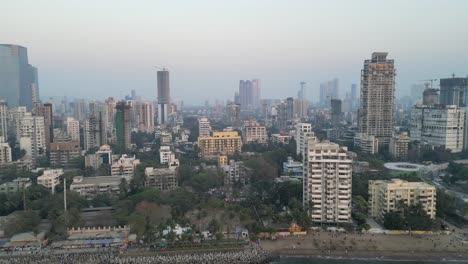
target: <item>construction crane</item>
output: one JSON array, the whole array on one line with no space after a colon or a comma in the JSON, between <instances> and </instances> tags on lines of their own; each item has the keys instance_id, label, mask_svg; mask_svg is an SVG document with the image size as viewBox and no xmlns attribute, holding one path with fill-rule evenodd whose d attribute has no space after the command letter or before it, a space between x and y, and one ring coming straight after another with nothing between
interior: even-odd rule
<instances>
[{"instance_id":1,"label":"construction crane","mask_svg":"<svg viewBox=\"0 0 468 264\"><path fill-rule=\"evenodd\" d=\"M425 82L426 89L427 88L429 87L427 87L429 84L430 81L430 87L432 90L433 86L433 82L437 81L437 79L428 79L424 80L419 80Z\"/></svg>"}]
</instances>

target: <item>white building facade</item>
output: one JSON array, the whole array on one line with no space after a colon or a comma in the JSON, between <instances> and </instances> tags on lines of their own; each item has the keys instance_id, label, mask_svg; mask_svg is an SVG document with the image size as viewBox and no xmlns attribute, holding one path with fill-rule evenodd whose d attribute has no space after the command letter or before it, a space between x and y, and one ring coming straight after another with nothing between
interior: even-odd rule
<instances>
[{"instance_id":1,"label":"white building facade","mask_svg":"<svg viewBox=\"0 0 468 264\"><path fill-rule=\"evenodd\" d=\"M307 151L304 160L303 193L303 204L305 208L309 208L309 214L314 222L327 223L344 223L351 222L351 201L352 179L352 160L348 155L347 147L341 147L337 144L328 142L319 143L315 138L310 138L308 142Z\"/></svg>"},{"instance_id":2,"label":"white building facade","mask_svg":"<svg viewBox=\"0 0 468 264\"><path fill-rule=\"evenodd\" d=\"M418 105L413 107L411 114L410 140L413 142L417 142L436 147L443 147L450 150L453 153L457 153L462 151L464 146L465 120L465 109L454 106L444 106L440 105L432 106Z\"/></svg>"}]
</instances>

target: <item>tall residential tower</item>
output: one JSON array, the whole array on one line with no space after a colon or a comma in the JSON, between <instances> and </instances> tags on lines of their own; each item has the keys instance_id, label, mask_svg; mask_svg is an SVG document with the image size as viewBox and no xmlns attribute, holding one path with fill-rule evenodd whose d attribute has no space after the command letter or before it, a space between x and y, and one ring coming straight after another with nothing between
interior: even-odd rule
<instances>
[{"instance_id":1,"label":"tall residential tower","mask_svg":"<svg viewBox=\"0 0 468 264\"><path fill-rule=\"evenodd\" d=\"M169 71L165 69L161 70L163 71L158 71L157 74L158 101L158 124L162 125L167 123L168 115L168 114L170 110L170 90L169 75Z\"/></svg>"},{"instance_id":2,"label":"tall residential tower","mask_svg":"<svg viewBox=\"0 0 468 264\"><path fill-rule=\"evenodd\" d=\"M361 91L359 117L359 131L369 136L375 136L379 141L379 146L388 145L392 136L394 120L393 114L394 110L395 77L396 73L394 65L394 60L387 59L388 52L374 52L371 59L364 61L364 67L361 72Z\"/></svg>"}]
</instances>

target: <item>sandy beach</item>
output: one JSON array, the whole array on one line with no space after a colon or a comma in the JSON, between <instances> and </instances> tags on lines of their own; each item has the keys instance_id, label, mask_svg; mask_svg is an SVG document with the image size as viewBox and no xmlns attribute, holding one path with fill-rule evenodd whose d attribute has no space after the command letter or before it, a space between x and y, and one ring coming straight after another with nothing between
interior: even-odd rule
<instances>
[{"instance_id":1,"label":"sandy beach","mask_svg":"<svg viewBox=\"0 0 468 264\"><path fill-rule=\"evenodd\" d=\"M463 234L441 235L411 235L358 234L346 233L316 232L312 231L309 235L282 238L274 241L268 240L261 241L261 246L265 249L277 254L285 256L337 257L352 258L373 258L409 260L452 260L468 260L468 243L463 243L461 238Z\"/></svg>"}]
</instances>

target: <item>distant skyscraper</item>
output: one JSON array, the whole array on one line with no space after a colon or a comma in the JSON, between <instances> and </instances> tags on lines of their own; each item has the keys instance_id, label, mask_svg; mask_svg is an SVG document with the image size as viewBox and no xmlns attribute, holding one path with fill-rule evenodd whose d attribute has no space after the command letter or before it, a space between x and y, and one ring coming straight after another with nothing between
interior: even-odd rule
<instances>
[{"instance_id":1,"label":"distant skyscraper","mask_svg":"<svg viewBox=\"0 0 468 264\"><path fill-rule=\"evenodd\" d=\"M168 116L170 109L170 88L169 71L165 70L161 71L158 71L157 74L158 99L158 124L166 124L168 120Z\"/></svg>"},{"instance_id":2,"label":"distant skyscraper","mask_svg":"<svg viewBox=\"0 0 468 264\"><path fill-rule=\"evenodd\" d=\"M357 99L358 99L358 95L357 86L356 84L351 84L351 92L350 94L351 106L350 106L352 110L356 109L356 108L358 104Z\"/></svg>"},{"instance_id":3,"label":"distant skyscraper","mask_svg":"<svg viewBox=\"0 0 468 264\"><path fill-rule=\"evenodd\" d=\"M338 99L331 99L331 122L333 127L335 127L339 125L341 121L342 113L342 101Z\"/></svg>"},{"instance_id":4,"label":"distant skyscraper","mask_svg":"<svg viewBox=\"0 0 468 264\"><path fill-rule=\"evenodd\" d=\"M237 104L232 104L232 103L227 105L227 125L231 126L232 127L240 127L240 110L241 106Z\"/></svg>"},{"instance_id":5,"label":"distant skyscraper","mask_svg":"<svg viewBox=\"0 0 468 264\"><path fill-rule=\"evenodd\" d=\"M292 120L294 117L294 98L290 97L289 96L286 100L286 112L287 118L288 120Z\"/></svg>"},{"instance_id":6,"label":"distant skyscraper","mask_svg":"<svg viewBox=\"0 0 468 264\"><path fill-rule=\"evenodd\" d=\"M18 106L25 106L29 112L31 111L33 106L33 102L38 96L38 84L37 69L28 63L27 49L24 47L16 45L4 44L0 44L0 98L4 98L8 103L10 108L15 108Z\"/></svg>"},{"instance_id":7,"label":"distant skyscraper","mask_svg":"<svg viewBox=\"0 0 468 264\"><path fill-rule=\"evenodd\" d=\"M203 117L198 120L199 124L199 137L206 137L210 136L211 131L211 127L209 119L205 117Z\"/></svg>"},{"instance_id":8,"label":"distant skyscraper","mask_svg":"<svg viewBox=\"0 0 468 264\"><path fill-rule=\"evenodd\" d=\"M0 143L5 142L7 142L8 138L8 125L7 121L8 113L8 105L6 101L2 99L0 99Z\"/></svg>"},{"instance_id":9,"label":"distant skyscraper","mask_svg":"<svg viewBox=\"0 0 468 264\"><path fill-rule=\"evenodd\" d=\"M338 99L339 87L339 81L336 77L335 79L320 84L320 104L323 106L330 106L330 100L333 99Z\"/></svg>"},{"instance_id":10,"label":"distant skyscraper","mask_svg":"<svg viewBox=\"0 0 468 264\"><path fill-rule=\"evenodd\" d=\"M73 118L69 117L68 119L67 117L67 133L71 140L76 142L80 142L80 122L77 120Z\"/></svg>"},{"instance_id":11,"label":"distant skyscraper","mask_svg":"<svg viewBox=\"0 0 468 264\"><path fill-rule=\"evenodd\" d=\"M394 60L388 60L386 52L373 52L371 60L364 60L364 67L361 73L361 92L359 118L359 129L361 133L374 136L379 140L379 145L388 145L393 133L394 116L393 115L394 109L395 75Z\"/></svg>"},{"instance_id":12,"label":"distant skyscraper","mask_svg":"<svg viewBox=\"0 0 468 264\"><path fill-rule=\"evenodd\" d=\"M131 112L130 114L131 107L124 101L118 102L116 106L115 123L117 147L120 151L124 151L131 148Z\"/></svg>"},{"instance_id":13,"label":"distant skyscraper","mask_svg":"<svg viewBox=\"0 0 468 264\"><path fill-rule=\"evenodd\" d=\"M306 89L305 91L306 85L305 87L306 83L305 82L301 82L300 85L301 86L299 91L298 93L298 97L294 102L294 116L300 119L306 116L307 116L308 105L308 101L306 98Z\"/></svg>"},{"instance_id":14,"label":"distant skyscraper","mask_svg":"<svg viewBox=\"0 0 468 264\"><path fill-rule=\"evenodd\" d=\"M84 149L87 150L107 144L106 117L107 119L106 106L102 105L98 105L92 113L91 111L90 117L85 121L84 132Z\"/></svg>"},{"instance_id":15,"label":"distant skyscraper","mask_svg":"<svg viewBox=\"0 0 468 264\"><path fill-rule=\"evenodd\" d=\"M239 100L241 107L241 109L246 110L252 110L257 108L260 107L260 99L261 95L260 80L258 79L255 79L251 80L240 80L239 85Z\"/></svg>"},{"instance_id":16,"label":"distant skyscraper","mask_svg":"<svg viewBox=\"0 0 468 264\"><path fill-rule=\"evenodd\" d=\"M234 103L236 104L240 104L240 97L239 92L235 92L234 99Z\"/></svg>"},{"instance_id":17,"label":"distant skyscraper","mask_svg":"<svg viewBox=\"0 0 468 264\"><path fill-rule=\"evenodd\" d=\"M44 117L45 138L45 142L47 149L50 149L50 143L53 142L53 113L52 104L48 103L43 104L40 102L35 102L34 105L33 114L36 116L40 116Z\"/></svg>"},{"instance_id":18,"label":"distant skyscraper","mask_svg":"<svg viewBox=\"0 0 468 264\"><path fill-rule=\"evenodd\" d=\"M254 79L251 81L252 85L252 108L257 109L260 105L261 93L261 89L260 80L258 79Z\"/></svg>"},{"instance_id":19,"label":"distant skyscraper","mask_svg":"<svg viewBox=\"0 0 468 264\"><path fill-rule=\"evenodd\" d=\"M142 132L153 133L154 131L154 111L153 104L148 101L146 102L137 103L138 129L138 130Z\"/></svg>"},{"instance_id":20,"label":"distant skyscraper","mask_svg":"<svg viewBox=\"0 0 468 264\"><path fill-rule=\"evenodd\" d=\"M426 88L423 93L423 105L434 105L439 104L439 94L437 89L426 87Z\"/></svg>"},{"instance_id":21,"label":"distant skyscraper","mask_svg":"<svg viewBox=\"0 0 468 264\"><path fill-rule=\"evenodd\" d=\"M440 104L445 105L455 105L460 107L464 107L468 106L467 100L468 94L468 78L456 78L454 75L452 78L440 79Z\"/></svg>"}]
</instances>

